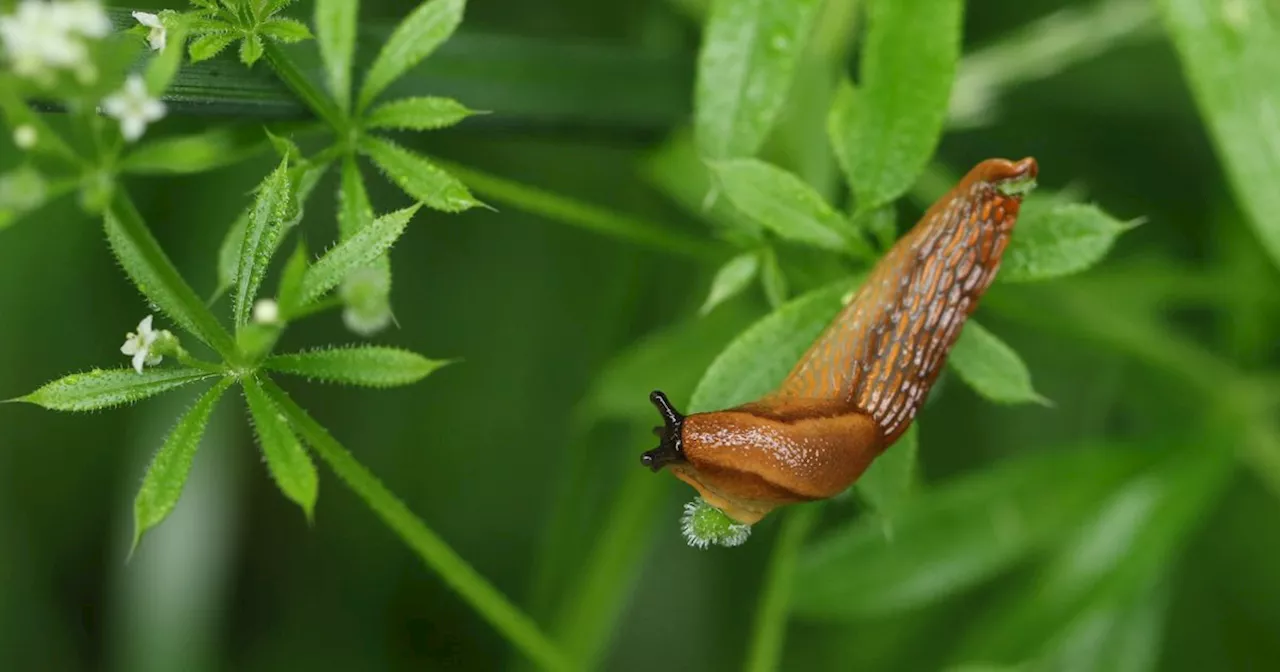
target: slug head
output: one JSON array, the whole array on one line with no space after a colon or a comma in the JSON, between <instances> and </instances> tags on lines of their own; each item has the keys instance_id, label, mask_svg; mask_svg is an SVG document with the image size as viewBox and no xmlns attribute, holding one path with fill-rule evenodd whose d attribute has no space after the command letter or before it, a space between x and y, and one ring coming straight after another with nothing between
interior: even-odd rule
<instances>
[{"instance_id":1,"label":"slug head","mask_svg":"<svg viewBox=\"0 0 1280 672\"><path fill-rule=\"evenodd\" d=\"M672 474L697 490L702 499L740 523L753 524L779 506L825 498L844 490L858 477L882 447L880 432L867 415L841 412L828 403L808 401L784 406L749 404L721 411L682 416L659 391L649 397L663 417L664 425L653 430L660 438L659 446L642 454L641 463L656 472L668 466Z\"/></svg>"},{"instance_id":2,"label":"slug head","mask_svg":"<svg viewBox=\"0 0 1280 672\"><path fill-rule=\"evenodd\" d=\"M654 427L653 431L660 439L659 446L642 454L641 463L655 472L669 464L684 462L682 431L685 417L674 409L669 400L663 392L655 390L650 395L650 400L658 410L664 422L663 426Z\"/></svg>"}]
</instances>

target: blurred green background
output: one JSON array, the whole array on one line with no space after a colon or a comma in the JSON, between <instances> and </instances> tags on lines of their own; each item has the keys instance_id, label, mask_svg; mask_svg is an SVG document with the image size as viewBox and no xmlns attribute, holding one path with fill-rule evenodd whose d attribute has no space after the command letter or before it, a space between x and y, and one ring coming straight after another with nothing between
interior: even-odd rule
<instances>
[{"instance_id":1,"label":"blurred green background","mask_svg":"<svg viewBox=\"0 0 1280 672\"><path fill-rule=\"evenodd\" d=\"M520 666L504 641L326 471L313 526L277 492L261 465L238 398L220 403L180 506L127 563L132 500L147 460L194 389L118 411L71 416L20 405L0 407L0 669L216 670L495 669ZM1274 404L1280 348L1280 279L1236 207L1171 45L1151 9L1143 27L1050 74L1008 87L986 120L947 132L936 159L956 174L989 156L1038 158L1043 186L1077 189L1118 218L1146 217L1101 265L1078 278L995 293L979 315L1025 358L1051 408L995 406L949 378L921 417L921 468L927 486L992 468L1013 456L1085 445L1163 456L1178 450L1245 454L1258 437L1216 408ZM659 329L694 317L715 266L630 245L501 206L498 212L420 213L394 251L397 326L376 339L436 357L463 359L412 388L362 391L284 383L301 402L459 553L555 634L566 602L581 598L579 582L619 491L634 486L639 451L653 442L646 427L623 421L583 428L580 410L608 362ZM1066 657L1058 669L1264 670L1280 664L1280 494L1250 459L1229 463L1226 481L1182 495L1179 468L1196 474L1219 466L1175 465L1170 494L1139 523L1171 527L1169 548L1135 569L1124 563L1150 546L1109 557L1088 584L1040 582L1066 538L947 598L891 613L835 619L800 615L789 626L782 669L941 670L985 636L1000 639L995 662L1012 664L1065 640L1105 658ZM700 0L482 0L472 2L452 52L462 64L439 78L444 92L492 114L413 143L431 154L704 236L707 225L665 197L645 176L645 159L688 122ZM745 547L700 552L684 545L676 520L691 491L668 475L644 476L662 485L629 500L638 508L626 521L597 622L615 607L620 619L599 665L616 670L740 668L751 642L751 625L777 519L762 521ZM66 372L122 363L119 345L147 308L114 264L99 226L66 199L0 235L0 397L19 396ZM273 158L266 157L194 178L132 179L131 190L162 245L202 294L213 288L213 251ZM755 287L708 316L706 355L655 363L630 392L633 412L647 418L649 389L690 376L741 328L768 310ZM991 0L966 7L964 49L972 53L1073 2ZM355 340L331 314L288 334L284 348ZM304 229L315 242L333 237L332 173L307 211ZM544 547L560 487L575 467L586 485L572 492L551 561ZM1238 372L1248 387L1224 376L1217 401L1175 370L1205 363L1199 370ZM411 9L409 2L363 0L361 18L392 23ZM1128 596L1119 617L1076 628L1108 591ZM407 197L384 181L368 179L378 212L406 205ZM152 132L195 130L206 120L174 116ZM1122 521L1110 529L1112 546L1141 536ZM829 525L855 516L856 506L829 508ZM535 590L534 575L545 561L555 565L546 584ZM901 219L912 222L922 208L904 202ZM1107 633L1126 633L1127 658Z\"/></svg>"}]
</instances>

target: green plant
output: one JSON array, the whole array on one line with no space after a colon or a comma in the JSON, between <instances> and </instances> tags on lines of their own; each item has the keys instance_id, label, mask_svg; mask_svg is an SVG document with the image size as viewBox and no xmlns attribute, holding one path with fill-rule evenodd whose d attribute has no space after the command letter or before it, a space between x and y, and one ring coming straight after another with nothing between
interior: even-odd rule
<instances>
[{"instance_id":1,"label":"green plant","mask_svg":"<svg viewBox=\"0 0 1280 672\"><path fill-rule=\"evenodd\" d=\"M71 193L103 222L111 250L157 314L130 333L125 348L135 367L75 374L16 400L74 412L117 406L181 387L208 386L175 423L136 496L134 544L175 506L211 410L229 387L240 384L268 470L282 492L311 518L319 485L310 454L318 455L385 523L529 661L543 668L601 668L612 645L641 646L616 636L637 591L663 594L664 581L640 582L658 535L674 539L680 520L672 482L634 464L654 422L643 395L658 386L696 412L745 401L774 386L904 226L952 183L972 140L986 154L1013 154L1028 135L1004 134L1006 91L1070 69L1109 49L1169 36L1243 215L1219 208L1205 259L1180 258L1152 197L1127 222L1084 200L1082 187L1041 188L1029 197L997 283L960 342L921 422L885 454L846 497L792 508L746 535L695 502L687 512L695 540L717 537L738 548L674 556L709 596L729 585L737 612L755 585L752 553L769 552L754 614L741 621L705 615L679 636L696 644L690 660L737 648L753 670L859 664L958 669L966 665L1154 669L1186 548L1239 472L1280 493L1280 447L1274 367L1276 233L1273 107L1280 17L1261 0L1108 0L1064 9L962 51L961 27L984 9L960 2L682 0L669 4L703 29L694 75L692 127L681 108L636 108L663 89L614 52L578 52L545 62L536 48L478 42L487 58L454 66L469 73L518 64L476 88L491 91L550 70L594 93L616 79L638 91L621 104L593 96L527 100L528 118L640 124L669 134L640 165L641 177L706 231L658 224L661 214L627 212L607 190L584 200L409 150L387 133L443 129L475 114L455 100L414 96L380 103L394 80L429 82L408 70L453 34L464 3L430 0L392 29L362 79L353 76L357 3L317 0L311 27L283 15L287 3L230 0L157 16L168 45L158 56L137 59L156 31L149 23L109 37L94 20L83 31L85 56L45 69L37 57L0 72L0 102L22 164L0 177L0 229ZM287 326L334 309L357 335L374 335L393 321L389 251L421 208L451 213L483 206L473 193L493 203L688 262L706 283L643 313L666 324L605 362L556 440L570 446L551 461L561 481L534 564L526 614L470 567L273 381L288 374L369 388L415 383L447 362L379 346L328 347L278 355L274 346ZM272 149L279 160L229 229L216 261L217 289L205 302L163 252L126 189L129 176L197 174L261 155ZM232 125L134 143L164 104L175 115L193 100L264 121L268 132ZM286 242L329 169L336 168L338 240L316 260L302 241ZM360 166L369 160L416 205L376 216ZM1124 159L1087 147L1092 186L1141 178ZM240 66L216 87L193 67L238 42ZM1072 375L1027 367L1026 345L1068 349ZM1046 185L1075 182L1060 164L1041 162ZM1142 254L1101 261L1138 235ZM1213 314L1208 328L1188 327L1185 309ZM679 616L703 594L674 589ZM992 404L966 406L956 381ZM696 572L707 556L716 562L717 581ZM207 308L229 294L229 321ZM273 118L282 109L308 118L285 123ZM950 130L962 147L937 151ZM1238 536L1264 544L1266 535L1250 528ZM578 339L584 325L571 323L561 338ZM319 67L307 64L312 31ZM273 298L261 289L277 273Z\"/></svg>"},{"instance_id":2,"label":"green plant","mask_svg":"<svg viewBox=\"0 0 1280 672\"><path fill-rule=\"evenodd\" d=\"M241 386L268 470L282 492L312 518L319 480L305 443L434 569L534 660L551 669L565 666L562 657L529 620L450 549L274 382L269 373L296 375L322 382L384 388L415 383L448 362L393 348L356 345L274 355L275 344L287 326L321 311L344 306L348 327L370 336L390 322L390 267L387 254L421 205L451 213L480 205L460 182L426 159L376 135L382 129L432 130L461 122L471 112L452 99L411 97L370 107L387 85L429 55L462 21L463 0L427 0L399 25L364 78L358 99L352 104L351 72L357 2L323 0L316 5L317 38L328 72L329 95L313 86L273 41L294 42L311 37L303 23L276 16L289 2L197 2L195 12L146 17L148 40L157 53L145 64L145 79L126 72L140 45L134 37L94 28L79 62L109 65L91 77L81 74L73 81L38 67L5 75L3 106L12 127L34 161L49 158L53 164L47 171L26 165L8 177L41 185L33 191L56 194L79 180L84 208L102 216L107 240L122 269L152 306L212 352L213 360L194 356L171 331L155 329L149 314L127 338L121 352L132 358L133 369L94 370L60 378L16 400L60 411L91 411L129 404L193 383L214 382L177 421L148 468L134 505L134 549L148 529L162 522L178 502L212 410L231 385ZM165 112L158 98L175 76L190 33L202 35L189 46L193 61L211 56L234 39L241 39L240 59L249 67L262 55L322 120L334 143L308 158L290 138L265 133L282 160L256 188L253 201L231 227L218 256L218 296L230 291L233 334L218 320L160 248L119 179L130 172L188 173L208 170L242 154L224 129L126 147ZM275 298L259 298L268 269L324 172L335 162L341 163L339 226L342 238L314 261L301 240L280 273ZM355 158L365 154L419 204L380 216L374 214ZM25 106L28 97L54 98L75 116L76 133L89 139L88 147L74 147ZM95 3L23 7L63 31L77 20L110 26ZM121 119L118 130L93 113L100 98L104 112ZM31 199L22 209L35 210L41 199ZM159 368L167 356L179 365ZM122 93L101 97L124 83Z\"/></svg>"}]
</instances>

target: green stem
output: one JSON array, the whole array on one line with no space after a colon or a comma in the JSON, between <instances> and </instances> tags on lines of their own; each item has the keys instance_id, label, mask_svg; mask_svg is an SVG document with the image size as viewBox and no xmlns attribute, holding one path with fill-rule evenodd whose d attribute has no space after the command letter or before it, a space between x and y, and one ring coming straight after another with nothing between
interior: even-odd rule
<instances>
[{"instance_id":1,"label":"green stem","mask_svg":"<svg viewBox=\"0 0 1280 672\"><path fill-rule=\"evenodd\" d=\"M590 553L580 564L587 571L576 576L570 592L565 598L553 629L556 638L575 662L584 669L594 669L607 649L628 596L638 575L637 566L643 561L645 548L652 537L655 509L667 483L644 470L636 469L627 474Z\"/></svg>"},{"instance_id":2,"label":"green stem","mask_svg":"<svg viewBox=\"0 0 1280 672\"><path fill-rule=\"evenodd\" d=\"M460 179L478 194L509 205L523 211L610 237L662 251L703 260L720 260L728 251L714 243L668 229L655 223L600 207L443 160L431 156L433 161Z\"/></svg>"},{"instance_id":3,"label":"green stem","mask_svg":"<svg viewBox=\"0 0 1280 672\"><path fill-rule=\"evenodd\" d=\"M781 655L790 606L791 584L798 555L802 544L818 518L821 504L799 505L785 514L767 570L753 629L754 633L745 667L748 672L766 672L777 669Z\"/></svg>"},{"instance_id":4,"label":"green stem","mask_svg":"<svg viewBox=\"0 0 1280 672\"><path fill-rule=\"evenodd\" d=\"M124 234L128 236L154 272L179 303L186 317L190 319L197 331L195 335L205 342L227 361L235 361L237 351L234 340L205 304L183 278L149 230L137 209L123 188L117 186L109 207Z\"/></svg>"},{"instance_id":5,"label":"green stem","mask_svg":"<svg viewBox=\"0 0 1280 672\"><path fill-rule=\"evenodd\" d=\"M343 113L332 100L303 73L282 50L280 46L267 41L264 52L267 60L279 76L291 90L303 100L313 112L331 126L336 133L342 134L349 125Z\"/></svg>"},{"instance_id":6,"label":"green stem","mask_svg":"<svg viewBox=\"0 0 1280 672\"><path fill-rule=\"evenodd\" d=\"M261 377L263 387L302 437L344 482L433 570L483 617L534 662L548 670L567 670L572 668L562 653L539 629L532 619L522 612L433 532L401 501L303 409L269 378Z\"/></svg>"}]
</instances>

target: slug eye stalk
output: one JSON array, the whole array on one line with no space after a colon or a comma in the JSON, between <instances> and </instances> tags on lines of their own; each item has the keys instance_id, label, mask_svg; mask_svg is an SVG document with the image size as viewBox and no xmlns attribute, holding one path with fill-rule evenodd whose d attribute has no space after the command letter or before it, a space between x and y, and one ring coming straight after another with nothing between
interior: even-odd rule
<instances>
[{"instance_id":1,"label":"slug eye stalk","mask_svg":"<svg viewBox=\"0 0 1280 672\"><path fill-rule=\"evenodd\" d=\"M643 465L656 472L666 465L684 461L681 433L685 417L677 411L663 392L655 390L650 395L650 400L658 410L664 422L663 426L654 427L653 431L660 439L659 446L642 454L641 461Z\"/></svg>"}]
</instances>

